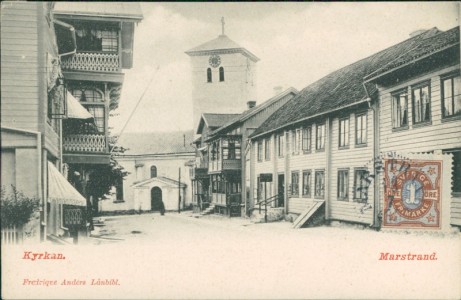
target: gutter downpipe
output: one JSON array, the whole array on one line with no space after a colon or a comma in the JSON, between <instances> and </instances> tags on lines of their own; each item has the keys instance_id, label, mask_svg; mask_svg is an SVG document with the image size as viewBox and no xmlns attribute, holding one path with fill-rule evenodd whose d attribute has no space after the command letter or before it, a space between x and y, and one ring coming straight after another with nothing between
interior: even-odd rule
<instances>
[{"instance_id":1,"label":"gutter downpipe","mask_svg":"<svg viewBox=\"0 0 461 300\"><path fill-rule=\"evenodd\" d=\"M37 185L39 198L42 198L40 210L40 238L42 242L46 240L46 215L47 211L46 206L46 198L44 193L45 189L41 186L44 185L44 181L42 177L42 139L41 132L35 131L16 128L11 127L1 126L1 128L9 130L21 132L34 135L36 136L37 144L37 180L38 184ZM42 230L43 227L43 232Z\"/></svg>"},{"instance_id":2,"label":"gutter downpipe","mask_svg":"<svg viewBox=\"0 0 461 300\"><path fill-rule=\"evenodd\" d=\"M373 160L372 158L373 165L373 169L375 164L374 163L375 159L379 156L379 95L374 107L371 102L372 101L364 82L362 82L363 87L366 93L368 106L373 112ZM374 186L373 201L373 222L371 225L373 228L378 229L380 228L379 215L381 209L380 206L379 194L380 184L379 186L380 179L375 168L374 173L375 177L373 181Z\"/></svg>"}]
</instances>

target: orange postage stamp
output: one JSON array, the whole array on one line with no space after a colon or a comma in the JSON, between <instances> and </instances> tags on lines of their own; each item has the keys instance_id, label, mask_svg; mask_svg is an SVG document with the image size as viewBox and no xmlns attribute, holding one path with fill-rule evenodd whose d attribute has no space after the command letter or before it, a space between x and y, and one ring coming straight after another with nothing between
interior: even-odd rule
<instances>
[{"instance_id":1,"label":"orange postage stamp","mask_svg":"<svg viewBox=\"0 0 461 300\"><path fill-rule=\"evenodd\" d=\"M384 210L383 223L384 227L417 228L429 228L440 229L441 225L441 196L442 164L442 160L396 159L385 159L385 175L384 180L385 185Z\"/></svg>"}]
</instances>

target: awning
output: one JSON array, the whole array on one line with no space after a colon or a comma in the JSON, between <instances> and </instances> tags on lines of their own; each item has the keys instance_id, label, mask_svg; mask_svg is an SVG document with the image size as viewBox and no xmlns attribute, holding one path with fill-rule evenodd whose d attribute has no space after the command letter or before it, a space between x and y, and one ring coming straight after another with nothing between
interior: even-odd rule
<instances>
[{"instance_id":1,"label":"awning","mask_svg":"<svg viewBox=\"0 0 461 300\"><path fill-rule=\"evenodd\" d=\"M48 161L48 201L55 201L60 204L64 204L82 206L86 206L87 201L64 177L52 163Z\"/></svg>"},{"instance_id":2,"label":"awning","mask_svg":"<svg viewBox=\"0 0 461 300\"><path fill-rule=\"evenodd\" d=\"M87 111L71 93L67 91L67 104L68 108L67 117L71 119L92 119L93 115Z\"/></svg>"}]
</instances>

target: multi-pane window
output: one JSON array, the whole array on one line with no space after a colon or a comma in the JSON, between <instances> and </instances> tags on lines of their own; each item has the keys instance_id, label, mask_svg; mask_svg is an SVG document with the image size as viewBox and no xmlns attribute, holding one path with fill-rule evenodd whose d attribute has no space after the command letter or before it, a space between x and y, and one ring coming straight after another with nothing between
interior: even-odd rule
<instances>
[{"instance_id":1,"label":"multi-pane window","mask_svg":"<svg viewBox=\"0 0 461 300\"><path fill-rule=\"evenodd\" d=\"M265 153L264 151L265 155L264 156L265 160L270 160L270 150L271 150L270 146L271 142L270 144L270 140L268 137L266 140L265 138L265 143L264 147Z\"/></svg>"},{"instance_id":2,"label":"multi-pane window","mask_svg":"<svg viewBox=\"0 0 461 300\"><path fill-rule=\"evenodd\" d=\"M339 122L339 147L345 147L349 146L349 118L344 118L346 119L340 119Z\"/></svg>"},{"instance_id":3,"label":"multi-pane window","mask_svg":"<svg viewBox=\"0 0 461 300\"><path fill-rule=\"evenodd\" d=\"M82 89L78 89L70 90L70 91L75 98L81 102L104 102L104 100L102 94L98 91L94 89L89 88L89 89L84 88Z\"/></svg>"},{"instance_id":4,"label":"multi-pane window","mask_svg":"<svg viewBox=\"0 0 461 300\"><path fill-rule=\"evenodd\" d=\"M364 113L362 114L358 114L356 117L356 128L355 126L356 145L366 144L367 140L367 115L368 114Z\"/></svg>"},{"instance_id":5,"label":"multi-pane window","mask_svg":"<svg viewBox=\"0 0 461 300\"><path fill-rule=\"evenodd\" d=\"M302 150L306 152L311 151L312 129L313 128L309 126L309 127L303 129L302 144Z\"/></svg>"},{"instance_id":6,"label":"multi-pane window","mask_svg":"<svg viewBox=\"0 0 461 300\"><path fill-rule=\"evenodd\" d=\"M291 194L294 196L299 196L299 172L292 172L291 177Z\"/></svg>"},{"instance_id":7,"label":"multi-pane window","mask_svg":"<svg viewBox=\"0 0 461 300\"><path fill-rule=\"evenodd\" d=\"M258 141L257 148L257 155L258 161L262 161L263 157L263 145L262 141Z\"/></svg>"},{"instance_id":8,"label":"multi-pane window","mask_svg":"<svg viewBox=\"0 0 461 300\"><path fill-rule=\"evenodd\" d=\"M302 195L310 197L311 195L311 171L303 171L303 186Z\"/></svg>"},{"instance_id":9,"label":"multi-pane window","mask_svg":"<svg viewBox=\"0 0 461 300\"><path fill-rule=\"evenodd\" d=\"M316 137L316 150L321 150L325 148L325 124L319 124L318 126L317 124Z\"/></svg>"},{"instance_id":10,"label":"multi-pane window","mask_svg":"<svg viewBox=\"0 0 461 300\"><path fill-rule=\"evenodd\" d=\"M447 117L457 115L461 115L461 77L458 75L452 77L444 78L442 81L442 111L443 117Z\"/></svg>"},{"instance_id":11,"label":"multi-pane window","mask_svg":"<svg viewBox=\"0 0 461 300\"><path fill-rule=\"evenodd\" d=\"M207 82L210 83L212 82L212 72L211 68L207 68Z\"/></svg>"},{"instance_id":12,"label":"multi-pane window","mask_svg":"<svg viewBox=\"0 0 461 300\"><path fill-rule=\"evenodd\" d=\"M241 159L241 148L240 141L238 140L230 140L224 139L222 142L223 160Z\"/></svg>"},{"instance_id":13,"label":"multi-pane window","mask_svg":"<svg viewBox=\"0 0 461 300\"><path fill-rule=\"evenodd\" d=\"M408 126L408 103L407 92L405 91L401 91L401 92L393 94L392 99L392 116L393 128L399 128Z\"/></svg>"},{"instance_id":14,"label":"multi-pane window","mask_svg":"<svg viewBox=\"0 0 461 300\"><path fill-rule=\"evenodd\" d=\"M355 170L354 179L354 201L357 202L361 202L366 201L367 191L368 187L368 183L367 179L368 171L363 169L357 169L359 170Z\"/></svg>"},{"instance_id":15,"label":"multi-pane window","mask_svg":"<svg viewBox=\"0 0 461 300\"><path fill-rule=\"evenodd\" d=\"M219 154L220 150L219 147L219 143L217 142L213 142L211 146L211 160L219 160Z\"/></svg>"},{"instance_id":16,"label":"multi-pane window","mask_svg":"<svg viewBox=\"0 0 461 300\"><path fill-rule=\"evenodd\" d=\"M325 180L324 171L315 171L315 197L322 198L324 197L325 185Z\"/></svg>"},{"instance_id":17,"label":"multi-pane window","mask_svg":"<svg viewBox=\"0 0 461 300\"><path fill-rule=\"evenodd\" d=\"M105 132L105 110L104 106L85 106L86 109L93 115L96 126L98 130L98 132L103 133Z\"/></svg>"},{"instance_id":18,"label":"multi-pane window","mask_svg":"<svg viewBox=\"0 0 461 300\"><path fill-rule=\"evenodd\" d=\"M277 138L278 142L277 145L278 155L279 157L283 157L284 153L284 136L285 135L281 134L280 135L279 134Z\"/></svg>"},{"instance_id":19,"label":"multi-pane window","mask_svg":"<svg viewBox=\"0 0 461 300\"><path fill-rule=\"evenodd\" d=\"M221 175L212 175L211 179L212 183L212 192L215 193L224 193L225 189L225 187L224 183L221 178Z\"/></svg>"},{"instance_id":20,"label":"multi-pane window","mask_svg":"<svg viewBox=\"0 0 461 300\"><path fill-rule=\"evenodd\" d=\"M293 130L292 133L292 153L294 154L298 154L300 149L300 130Z\"/></svg>"},{"instance_id":21,"label":"multi-pane window","mask_svg":"<svg viewBox=\"0 0 461 300\"><path fill-rule=\"evenodd\" d=\"M420 86L412 89L412 95L413 123L415 124L423 122L426 122L430 120L430 94L429 85L425 84L424 86Z\"/></svg>"},{"instance_id":22,"label":"multi-pane window","mask_svg":"<svg viewBox=\"0 0 461 300\"><path fill-rule=\"evenodd\" d=\"M224 69L225 68L221 67L219 69L219 81L222 82L224 81Z\"/></svg>"},{"instance_id":23,"label":"multi-pane window","mask_svg":"<svg viewBox=\"0 0 461 300\"><path fill-rule=\"evenodd\" d=\"M348 187L349 177L348 175L349 171L347 170L340 170L338 171L337 190L337 196L338 200L347 200L348 198Z\"/></svg>"},{"instance_id":24,"label":"multi-pane window","mask_svg":"<svg viewBox=\"0 0 461 300\"><path fill-rule=\"evenodd\" d=\"M119 41L118 36L118 27L114 25L99 24L91 23L79 22L74 24L77 47L77 51L93 51L114 52L118 52L119 45L118 44Z\"/></svg>"}]
</instances>

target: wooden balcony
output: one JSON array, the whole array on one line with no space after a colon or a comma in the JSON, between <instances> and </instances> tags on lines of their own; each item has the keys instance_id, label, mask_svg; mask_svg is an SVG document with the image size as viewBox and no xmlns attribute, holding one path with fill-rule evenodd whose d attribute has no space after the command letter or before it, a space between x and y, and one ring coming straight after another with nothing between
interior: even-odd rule
<instances>
[{"instance_id":1,"label":"wooden balcony","mask_svg":"<svg viewBox=\"0 0 461 300\"><path fill-rule=\"evenodd\" d=\"M106 140L106 136L102 134L71 134L63 137L63 151L69 153L69 152L86 153L108 153L107 145Z\"/></svg>"},{"instance_id":2,"label":"wooden balcony","mask_svg":"<svg viewBox=\"0 0 461 300\"><path fill-rule=\"evenodd\" d=\"M87 52L78 52L71 56L63 57L61 66L64 71L79 71L102 72L121 72L120 58L118 53Z\"/></svg>"}]
</instances>

